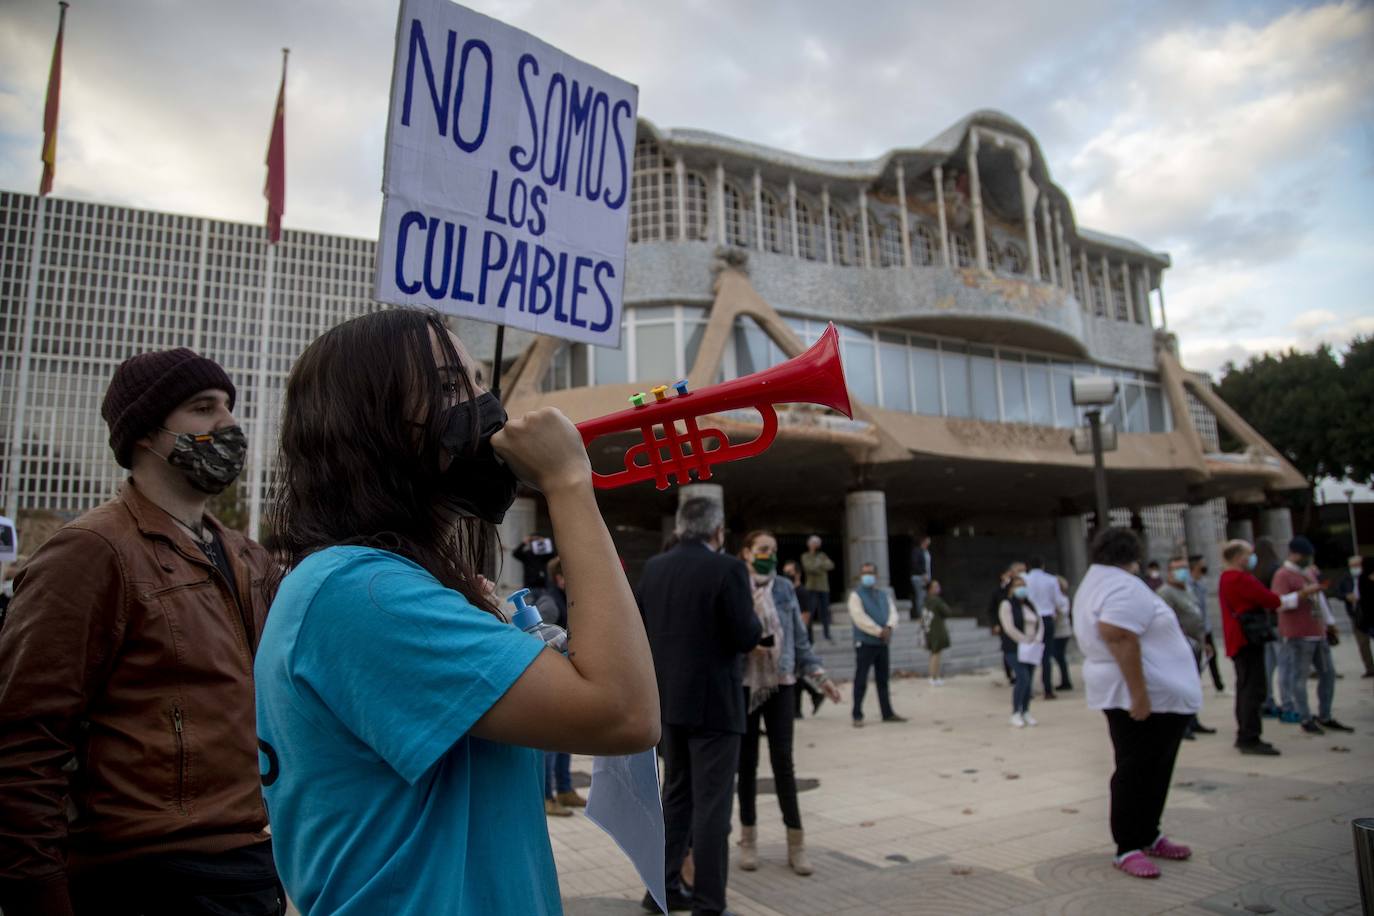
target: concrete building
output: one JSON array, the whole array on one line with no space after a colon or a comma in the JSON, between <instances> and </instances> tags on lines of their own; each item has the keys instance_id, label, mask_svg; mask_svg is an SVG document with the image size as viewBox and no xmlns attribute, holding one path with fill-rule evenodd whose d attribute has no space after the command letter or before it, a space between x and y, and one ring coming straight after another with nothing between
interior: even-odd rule
<instances>
[{"instance_id":1,"label":"concrete building","mask_svg":"<svg viewBox=\"0 0 1374 916\"><path fill-rule=\"evenodd\" d=\"M1224 539L1228 524L1257 533L1292 528L1285 511L1268 507L1270 494L1306 484L1295 470L1178 361L1176 340L1166 330L1162 278L1168 254L1079 226L1032 134L1006 115L979 111L925 144L866 161L816 160L698 131L664 131L642 120L636 145L622 348L610 350L510 332L504 395L511 412L553 403L577 421L621 409L631 394L686 377L694 388L773 366L801 352L831 320L839 324L854 420L809 407L782 407L778 440L763 458L717 465L710 483L658 492L650 484L601 492L601 505L632 572L659 547L680 495L702 491L722 499L733 531L769 526L781 535L784 559L817 531L838 563L836 592L866 558L903 593L912 534L933 534L935 569L956 604L975 611L990 580L1010 557L1039 553L1071 576L1082 570L1091 490L1090 459L1073 454L1068 432L1083 420L1068 396L1074 374L1112 374L1122 393L1106 417L1122 434L1107 463L1114 522L1139 526L1160 559L1184 544L1198 550ZM322 329L371 308L374 241L287 230L274 256L271 320L264 325L265 247L261 226L48 198L40 271L31 276L36 196L0 191L0 479L7 508L74 515L109 497L123 474L108 453L98 403L118 362L145 349L188 345L222 362L240 386L238 416L270 444L240 491L249 500L270 478L277 402L292 360ZM522 497L502 530L508 545L547 525L536 497ZM603 472L619 468L637 433L592 443L593 462ZM710 419L733 439L757 435L758 417L739 413ZM472 351L490 360L492 327L454 321ZM1222 432L1241 449L1222 452Z\"/></svg>"}]
</instances>

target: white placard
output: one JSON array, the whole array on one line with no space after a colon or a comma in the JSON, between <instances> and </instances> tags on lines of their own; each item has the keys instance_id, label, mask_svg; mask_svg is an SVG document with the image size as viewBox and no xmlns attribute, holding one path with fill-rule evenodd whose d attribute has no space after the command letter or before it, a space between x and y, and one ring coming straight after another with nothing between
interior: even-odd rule
<instances>
[{"instance_id":1,"label":"white placard","mask_svg":"<svg viewBox=\"0 0 1374 916\"><path fill-rule=\"evenodd\" d=\"M385 196L377 258L375 298L386 303L431 306L444 312L602 346L619 346L630 193L637 113L637 88L512 27L445 0L401 0L387 129L383 190Z\"/></svg>"},{"instance_id":2,"label":"white placard","mask_svg":"<svg viewBox=\"0 0 1374 916\"><path fill-rule=\"evenodd\" d=\"M12 563L18 558L18 538L16 526L9 518L0 515L0 563Z\"/></svg>"}]
</instances>

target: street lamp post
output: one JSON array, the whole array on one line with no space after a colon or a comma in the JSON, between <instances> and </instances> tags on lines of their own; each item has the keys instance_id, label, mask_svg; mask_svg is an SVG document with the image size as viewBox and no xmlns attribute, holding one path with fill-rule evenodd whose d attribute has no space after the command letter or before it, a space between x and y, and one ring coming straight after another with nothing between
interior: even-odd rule
<instances>
[{"instance_id":1,"label":"street lamp post","mask_svg":"<svg viewBox=\"0 0 1374 916\"><path fill-rule=\"evenodd\" d=\"M1352 555L1356 555L1360 554L1360 543L1358 538L1356 522L1353 506L1353 502L1354 488L1347 488L1342 491L1346 497L1352 542Z\"/></svg>"},{"instance_id":2,"label":"street lamp post","mask_svg":"<svg viewBox=\"0 0 1374 916\"><path fill-rule=\"evenodd\" d=\"M1109 426L1104 429L1101 414L1104 407L1116 401L1119 385L1116 379L1103 376L1078 376L1072 380L1072 397L1075 405L1092 407L1086 413L1091 451L1094 463L1094 480L1096 528L1102 530L1110 526L1110 506L1108 496L1105 470L1104 451L1115 448L1115 430ZM1083 454L1078 435L1072 439L1076 451Z\"/></svg>"}]
</instances>

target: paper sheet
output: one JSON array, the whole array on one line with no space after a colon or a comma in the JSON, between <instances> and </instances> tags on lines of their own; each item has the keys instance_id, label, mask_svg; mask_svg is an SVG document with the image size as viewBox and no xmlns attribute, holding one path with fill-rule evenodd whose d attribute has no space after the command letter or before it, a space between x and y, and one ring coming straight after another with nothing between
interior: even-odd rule
<instances>
[{"instance_id":1,"label":"paper sheet","mask_svg":"<svg viewBox=\"0 0 1374 916\"><path fill-rule=\"evenodd\" d=\"M665 832L658 778L657 758L653 749L635 755L594 758L592 782L586 809L587 816L607 833L628 856L651 895L666 914Z\"/></svg>"}]
</instances>

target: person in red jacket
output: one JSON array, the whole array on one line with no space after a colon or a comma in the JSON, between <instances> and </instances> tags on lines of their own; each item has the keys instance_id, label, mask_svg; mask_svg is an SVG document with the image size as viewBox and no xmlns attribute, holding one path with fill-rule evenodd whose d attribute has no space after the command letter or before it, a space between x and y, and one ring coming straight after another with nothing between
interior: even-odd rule
<instances>
[{"instance_id":1,"label":"person in red jacket","mask_svg":"<svg viewBox=\"0 0 1374 916\"><path fill-rule=\"evenodd\" d=\"M1244 754L1276 756L1279 750L1261 739L1261 720L1260 709L1265 697L1265 670L1264 647L1266 640L1258 641L1247 638L1242 619L1245 615L1258 615L1267 625L1267 612L1296 607L1299 599L1321 589L1319 585L1312 585L1280 598L1262 584L1251 572L1257 560L1250 542L1238 539L1229 542L1223 547L1222 556L1225 568L1220 577L1219 594L1226 649L1235 666L1237 683L1235 712L1237 723L1236 747Z\"/></svg>"}]
</instances>

